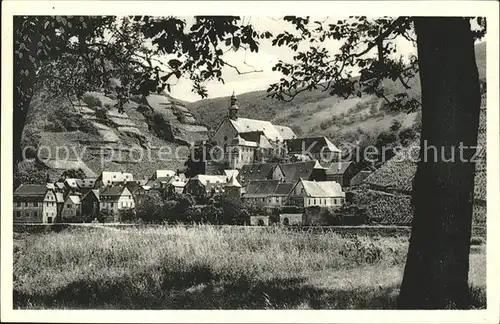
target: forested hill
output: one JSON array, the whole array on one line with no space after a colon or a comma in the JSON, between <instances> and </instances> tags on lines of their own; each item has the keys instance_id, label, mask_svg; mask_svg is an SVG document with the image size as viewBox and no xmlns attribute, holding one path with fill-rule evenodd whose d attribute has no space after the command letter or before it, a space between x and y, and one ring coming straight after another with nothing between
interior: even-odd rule
<instances>
[{"instance_id":1,"label":"forested hill","mask_svg":"<svg viewBox=\"0 0 500 324\"><path fill-rule=\"evenodd\" d=\"M301 93L291 102L284 102L266 97L268 93L264 90L245 93L238 95L238 105L240 109L239 113L241 117L269 120L275 123L291 126L295 130L304 134L329 136L333 139L353 133L359 129L374 134L387 130L395 119L403 123L403 127L412 125L416 117L416 113L410 114L404 112L394 113L383 110L383 101L371 96L365 96L345 99L330 95L326 92L318 91L305 92ZM203 100L188 104L187 106L199 122L206 125L212 131L226 115L229 102L229 96ZM486 42L476 44L476 59L480 77L486 79ZM402 92L404 87L398 82L385 82L384 86L389 94ZM420 95L420 82L418 76L411 83L410 93Z\"/></svg>"}]
</instances>

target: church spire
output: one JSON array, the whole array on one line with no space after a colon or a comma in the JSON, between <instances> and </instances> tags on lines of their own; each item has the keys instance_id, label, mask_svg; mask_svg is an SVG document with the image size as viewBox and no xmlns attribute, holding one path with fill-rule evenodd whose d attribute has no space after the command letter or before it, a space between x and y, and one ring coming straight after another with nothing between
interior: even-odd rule
<instances>
[{"instance_id":1,"label":"church spire","mask_svg":"<svg viewBox=\"0 0 500 324\"><path fill-rule=\"evenodd\" d=\"M230 99L229 114L229 118L233 120L237 120L238 116L238 112L239 108L236 104L237 99L235 94L233 90L233 93Z\"/></svg>"}]
</instances>

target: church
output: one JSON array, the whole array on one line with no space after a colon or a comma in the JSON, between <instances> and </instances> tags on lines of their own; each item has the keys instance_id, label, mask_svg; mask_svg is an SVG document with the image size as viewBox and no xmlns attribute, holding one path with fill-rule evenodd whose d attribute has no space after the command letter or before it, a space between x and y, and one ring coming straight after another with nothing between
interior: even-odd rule
<instances>
[{"instance_id":1,"label":"church","mask_svg":"<svg viewBox=\"0 0 500 324\"><path fill-rule=\"evenodd\" d=\"M216 142L219 147L223 148L225 159L228 163L230 168L235 169L239 169L244 165L263 161L274 156L283 156L286 152L286 141L296 138L296 134L288 126L274 125L268 121L244 118L238 117L239 108L236 103L237 99L234 92L230 99L230 103L228 109L228 115L219 125L216 130L212 139Z\"/></svg>"}]
</instances>

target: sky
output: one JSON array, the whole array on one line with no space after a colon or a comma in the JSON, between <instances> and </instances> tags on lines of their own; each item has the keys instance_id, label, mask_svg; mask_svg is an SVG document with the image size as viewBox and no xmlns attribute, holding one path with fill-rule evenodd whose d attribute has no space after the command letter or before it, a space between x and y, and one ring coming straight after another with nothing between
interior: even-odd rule
<instances>
[{"instance_id":1,"label":"sky","mask_svg":"<svg viewBox=\"0 0 500 324\"><path fill-rule=\"evenodd\" d=\"M237 66L240 71L262 70L262 72L256 72L240 75L235 70L230 67L223 67L223 76L225 84L215 81L206 83L209 98L221 97L231 95L233 91L237 94L254 91L267 89L270 84L278 81L281 77L281 72L272 72L272 68L280 59L286 62L293 62L293 57L295 53L291 50L285 47L272 46L271 40L260 40L259 49L258 53L247 51L241 49L236 52L230 51L224 54L224 60L232 65ZM269 31L276 35L285 30L294 32L293 26L278 17L243 17L243 24L250 23L259 31ZM192 83L187 79L180 79L178 83L171 88L171 95L176 98L190 102L201 100L200 96L192 92ZM406 57L411 54L416 55L416 48L408 41L401 37L396 40L397 51L396 55ZM333 54L337 51L340 42L332 40L327 40L322 44ZM327 22L345 18L346 17L310 17L311 24L315 20Z\"/></svg>"}]
</instances>

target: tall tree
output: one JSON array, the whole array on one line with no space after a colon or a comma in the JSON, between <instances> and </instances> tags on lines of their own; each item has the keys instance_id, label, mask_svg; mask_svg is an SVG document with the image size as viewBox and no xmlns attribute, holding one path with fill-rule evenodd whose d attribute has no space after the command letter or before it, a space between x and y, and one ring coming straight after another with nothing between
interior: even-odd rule
<instances>
[{"instance_id":1,"label":"tall tree","mask_svg":"<svg viewBox=\"0 0 500 324\"><path fill-rule=\"evenodd\" d=\"M478 28L471 29L471 18L459 17L420 18L416 17L381 18L370 21L363 17L341 20L325 29L322 21L315 21L316 28L310 28L309 18L284 17L300 31L299 35L284 33L276 36L273 42L296 49L305 38L311 43L320 43L329 38L342 41L338 52L332 56L320 44L298 52L293 63L279 62L275 68L286 76L269 88L270 95L280 99L291 100L300 92L319 88L341 96L358 95L362 92L373 94L385 99L389 108L396 110L414 110L421 106L422 112L421 157L414 180L413 198L414 216L408 256L398 303L399 308L425 309L466 308L470 305L468 277L474 182L474 164L470 159L477 144L481 95L477 68L475 60L474 41L486 33L485 19L477 18ZM405 60L394 57L397 37L403 37L417 45L418 55ZM385 83L399 81L403 87L401 92L387 93ZM411 93L412 79L419 72L422 94ZM425 150L428 146L438 149L438 156L425 161ZM352 78L353 68L358 68L359 78ZM465 147L462 160L459 155L461 145ZM453 153L456 159L447 161Z\"/></svg>"},{"instance_id":2,"label":"tall tree","mask_svg":"<svg viewBox=\"0 0 500 324\"><path fill-rule=\"evenodd\" d=\"M420 159L414 181L413 195L414 209L414 218L410 243L399 302L399 307L424 309L467 308L470 304L468 277L475 166L471 159L477 140L481 99L479 78L475 60L474 43L469 20L461 18L415 18L422 94L422 126ZM439 155L435 159L431 148L425 158L424 141L428 147L438 149ZM461 160L459 148L462 144L465 148Z\"/></svg>"}]
</instances>

